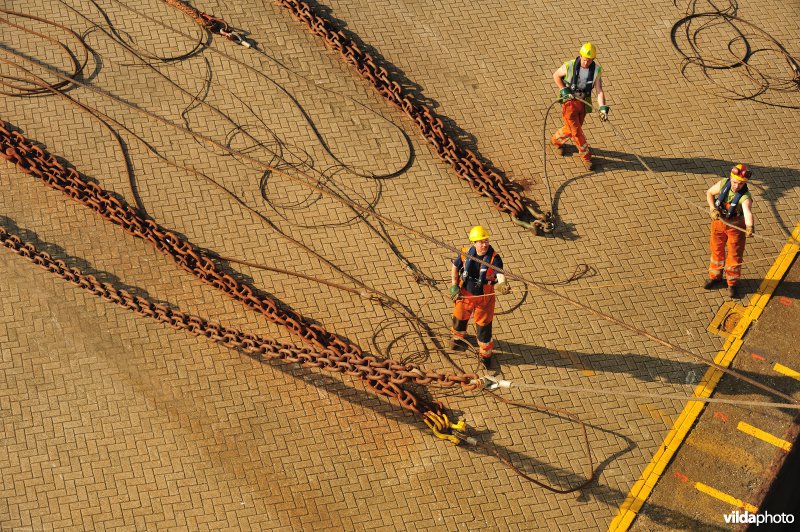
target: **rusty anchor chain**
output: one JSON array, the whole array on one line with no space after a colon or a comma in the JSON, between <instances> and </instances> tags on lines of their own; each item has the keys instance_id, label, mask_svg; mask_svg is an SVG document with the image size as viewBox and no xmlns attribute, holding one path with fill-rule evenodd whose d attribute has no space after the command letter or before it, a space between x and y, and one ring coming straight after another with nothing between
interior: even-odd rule
<instances>
[{"instance_id":1,"label":"rusty anchor chain","mask_svg":"<svg viewBox=\"0 0 800 532\"><path fill-rule=\"evenodd\" d=\"M551 232L555 226L551 211L540 213L533 203L519 192L519 186L479 159L475 152L458 144L445 130L442 122L428 107L417 102L396 82L390 79L388 71L377 65L371 54L362 50L341 31L335 30L329 21L316 14L309 5L301 0L276 0L276 5L286 8L295 19L304 23L310 32L322 38L327 46L339 52L346 62L355 68L361 76L368 80L382 96L416 123L421 133L440 158L449 163L459 177L468 182L475 192L489 199L500 212L510 215L513 221L524 228L544 232Z\"/></svg>"},{"instance_id":2,"label":"rusty anchor chain","mask_svg":"<svg viewBox=\"0 0 800 532\"><path fill-rule=\"evenodd\" d=\"M188 2L181 0L163 0L166 4L179 10L194 20L199 25L211 33L220 35L237 44L248 48L252 48L252 43L245 37L242 32L235 29L222 19L201 11L191 6Z\"/></svg>"},{"instance_id":3,"label":"rusty anchor chain","mask_svg":"<svg viewBox=\"0 0 800 532\"><path fill-rule=\"evenodd\" d=\"M424 369L413 363L401 363L365 355L357 345L342 340L319 325L310 323L296 312L282 308L271 298L256 293L253 289L225 273L197 247L162 227L152 219L140 216L129 205L95 183L85 180L74 167L63 164L55 157L0 121L0 156L12 163L22 172L37 177L50 187L60 191L93 210L103 218L121 226L125 232L148 241L160 252L172 258L178 266L210 285L219 289L300 338L311 347L298 349L284 344L260 342L257 337L213 324L203 325L196 318L173 311L98 282L90 276L80 276L76 270L66 268L64 264L21 244L5 245L10 248L27 250L18 253L27 257L64 278L112 301L165 322L176 328L182 328L247 352L267 355L303 365L356 376L377 394L396 400L405 408L423 416L428 413L439 418L445 415L441 403L427 404L401 386L407 383L448 387L459 386L468 391L479 389L484 383L474 374L454 374ZM275 354L264 346L279 345ZM15 242L13 238L5 237L4 242Z\"/></svg>"},{"instance_id":4,"label":"rusty anchor chain","mask_svg":"<svg viewBox=\"0 0 800 532\"><path fill-rule=\"evenodd\" d=\"M420 415L425 423L429 425L429 419L447 418L441 404L425 405L410 392L400 387L408 375L417 379L420 373L410 366L398 371L397 364L376 364L368 357L349 358L326 351L319 352L308 346L300 347L227 327L150 301L145 298L133 295L110 284L99 281L94 276L85 274L76 268L70 268L61 260L53 259L48 253L37 250L32 244L24 242L17 236L0 227L0 244L9 250L63 279L103 299L144 316L152 318L177 330L184 330L196 336L201 336L232 349L239 349L244 353L260 360L275 359L308 367L357 376L368 384L375 392L397 400L402 406ZM462 428L463 422L456 426Z\"/></svg>"}]
</instances>

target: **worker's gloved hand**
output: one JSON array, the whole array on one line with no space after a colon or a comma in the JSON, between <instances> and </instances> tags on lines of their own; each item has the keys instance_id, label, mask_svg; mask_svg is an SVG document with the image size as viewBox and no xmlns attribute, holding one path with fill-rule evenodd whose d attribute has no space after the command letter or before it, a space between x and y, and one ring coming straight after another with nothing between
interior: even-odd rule
<instances>
[{"instance_id":1,"label":"worker's gloved hand","mask_svg":"<svg viewBox=\"0 0 800 532\"><path fill-rule=\"evenodd\" d=\"M754 227L752 226L746 226L746 228L745 233L746 237L751 237L754 233Z\"/></svg>"},{"instance_id":2,"label":"worker's gloved hand","mask_svg":"<svg viewBox=\"0 0 800 532\"><path fill-rule=\"evenodd\" d=\"M460 294L460 288L456 285L451 285L449 288L449 294L452 300L455 301L459 298Z\"/></svg>"},{"instance_id":3,"label":"worker's gloved hand","mask_svg":"<svg viewBox=\"0 0 800 532\"><path fill-rule=\"evenodd\" d=\"M712 220L716 220L720 219L720 215L719 211L716 208L712 207L710 208L709 209L709 214Z\"/></svg>"},{"instance_id":4,"label":"worker's gloved hand","mask_svg":"<svg viewBox=\"0 0 800 532\"><path fill-rule=\"evenodd\" d=\"M608 120L608 114L610 110L609 106L604 105L600 107L600 120L604 122Z\"/></svg>"},{"instance_id":5,"label":"worker's gloved hand","mask_svg":"<svg viewBox=\"0 0 800 532\"><path fill-rule=\"evenodd\" d=\"M574 97L572 90L566 87L560 90L559 94L559 98L562 103L567 100L573 99Z\"/></svg>"},{"instance_id":6,"label":"worker's gloved hand","mask_svg":"<svg viewBox=\"0 0 800 532\"><path fill-rule=\"evenodd\" d=\"M504 295L509 293L510 291L510 287L508 283L509 282L504 281L500 282L495 285L495 293L499 295Z\"/></svg>"}]
</instances>

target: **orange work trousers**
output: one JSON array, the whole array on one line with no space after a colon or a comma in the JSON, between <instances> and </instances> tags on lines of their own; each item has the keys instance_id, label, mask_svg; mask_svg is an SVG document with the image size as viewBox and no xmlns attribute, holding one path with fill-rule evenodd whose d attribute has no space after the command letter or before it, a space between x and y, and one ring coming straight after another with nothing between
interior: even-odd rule
<instances>
[{"instance_id":1,"label":"orange work trousers","mask_svg":"<svg viewBox=\"0 0 800 532\"><path fill-rule=\"evenodd\" d=\"M459 320L469 320L474 314L474 321L477 326L485 326L493 321L496 298L494 294L494 285L486 285L484 288L484 295L480 296L476 296L461 287L461 299L455 302L453 313L453 317Z\"/></svg>"},{"instance_id":2,"label":"orange work trousers","mask_svg":"<svg viewBox=\"0 0 800 532\"><path fill-rule=\"evenodd\" d=\"M745 233L735 227L745 228L744 218L740 217L727 220L733 227L728 226L720 220L712 220L710 231L710 241L711 257L709 267L709 279L722 279L723 267L728 286L736 285L741 275L741 268L746 241Z\"/></svg>"},{"instance_id":3,"label":"orange work trousers","mask_svg":"<svg viewBox=\"0 0 800 532\"><path fill-rule=\"evenodd\" d=\"M585 161L591 160L591 155L588 143L582 130L582 126L585 120L586 114L585 104L577 100L567 100L562 105L562 114L564 126L555 133L551 138L551 142L557 147L561 147L571 139L577 148L580 156Z\"/></svg>"},{"instance_id":4,"label":"orange work trousers","mask_svg":"<svg viewBox=\"0 0 800 532\"><path fill-rule=\"evenodd\" d=\"M468 321L474 314L474 321L477 327L477 337L479 348L479 356L485 359L491 357L494 345L492 334L492 327L496 298L494 294L494 285L486 285L483 290L485 294L477 296L472 294L463 288L461 290L461 299L455 302L453 314L454 322L451 331L456 339L464 339Z\"/></svg>"}]
</instances>

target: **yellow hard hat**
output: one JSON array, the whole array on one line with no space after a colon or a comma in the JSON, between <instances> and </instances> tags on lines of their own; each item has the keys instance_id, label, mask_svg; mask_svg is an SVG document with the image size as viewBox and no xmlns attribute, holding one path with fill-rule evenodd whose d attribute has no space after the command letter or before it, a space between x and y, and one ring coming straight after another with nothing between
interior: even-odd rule
<instances>
[{"instance_id":1,"label":"yellow hard hat","mask_svg":"<svg viewBox=\"0 0 800 532\"><path fill-rule=\"evenodd\" d=\"M738 164L731 169L730 178L738 181L747 182L750 178L752 174L745 164Z\"/></svg>"},{"instance_id":2,"label":"yellow hard hat","mask_svg":"<svg viewBox=\"0 0 800 532\"><path fill-rule=\"evenodd\" d=\"M485 227L481 226L475 226L470 230L469 237L470 242L477 242L483 240L489 239L489 232Z\"/></svg>"},{"instance_id":3,"label":"yellow hard hat","mask_svg":"<svg viewBox=\"0 0 800 532\"><path fill-rule=\"evenodd\" d=\"M587 42L581 48L579 52L580 56L590 59L594 59L596 56L596 50L595 46L591 43Z\"/></svg>"}]
</instances>

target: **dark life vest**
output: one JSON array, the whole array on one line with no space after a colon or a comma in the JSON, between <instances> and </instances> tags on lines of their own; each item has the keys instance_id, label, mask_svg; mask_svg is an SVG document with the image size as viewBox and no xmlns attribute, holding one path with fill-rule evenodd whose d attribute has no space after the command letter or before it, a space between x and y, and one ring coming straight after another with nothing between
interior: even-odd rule
<instances>
[{"instance_id":1,"label":"dark life vest","mask_svg":"<svg viewBox=\"0 0 800 532\"><path fill-rule=\"evenodd\" d=\"M586 85L583 90L579 90L578 85L580 66L580 57L577 58L569 63L567 70L567 74L563 80L566 86L572 90L572 92L583 97L584 99L591 94L595 77L596 62L593 61L588 68L589 72L587 78Z\"/></svg>"},{"instance_id":2,"label":"dark life vest","mask_svg":"<svg viewBox=\"0 0 800 532\"><path fill-rule=\"evenodd\" d=\"M492 267L473 260L477 258L492 265L497 254L490 245L486 254L482 257L477 257L477 253L474 246L471 246L466 255L461 255L462 263L462 268L459 273L462 283L460 285L473 295L482 295L484 286L488 284L492 284L496 283L496 275Z\"/></svg>"},{"instance_id":3,"label":"dark life vest","mask_svg":"<svg viewBox=\"0 0 800 532\"><path fill-rule=\"evenodd\" d=\"M747 183L736 193L730 203L723 201L727 198L731 188L731 180L729 177L722 187L720 192L715 201L715 207L720 213L722 217L727 219L736 218L743 216L743 211L741 205L739 204L743 196L748 192Z\"/></svg>"}]
</instances>

